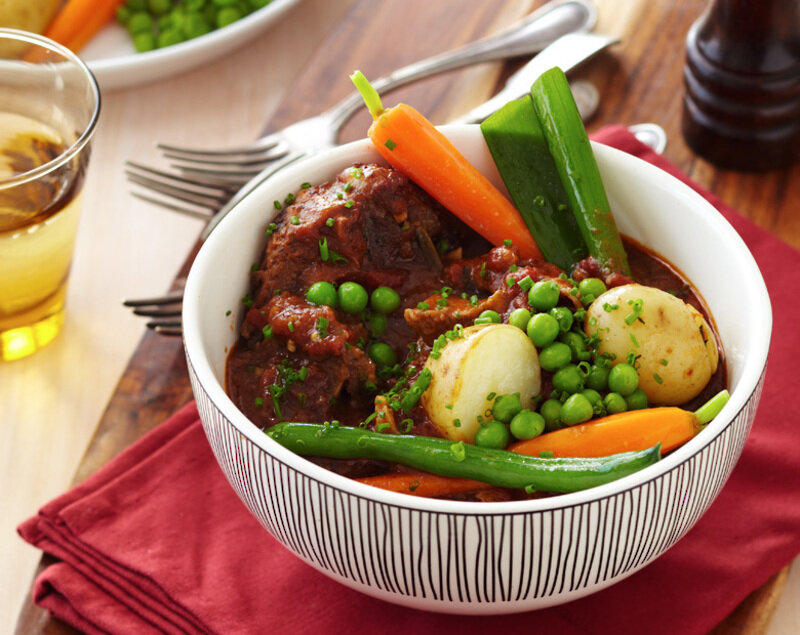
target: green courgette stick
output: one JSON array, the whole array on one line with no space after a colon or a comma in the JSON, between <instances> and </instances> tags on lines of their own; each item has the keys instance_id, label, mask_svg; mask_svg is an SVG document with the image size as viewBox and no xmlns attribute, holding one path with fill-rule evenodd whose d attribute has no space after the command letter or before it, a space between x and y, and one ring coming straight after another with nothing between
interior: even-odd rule
<instances>
[{"instance_id":1,"label":"green courgette stick","mask_svg":"<svg viewBox=\"0 0 800 635\"><path fill-rule=\"evenodd\" d=\"M582 235L590 253L605 272L616 272L631 275L626 254L614 220L591 146L566 78L562 70L556 67L545 72L534 82L531 92L536 113L543 128L549 149L568 197Z\"/></svg>"},{"instance_id":2,"label":"green courgette stick","mask_svg":"<svg viewBox=\"0 0 800 635\"><path fill-rule=\"evenodd\" d=\"M300 455L345 459L372 459L390 461L443 476L468 478L500 487L567 493L585 489L607 483L633 473L660 460L660 443L645 450L622 453L600 458L538 458L501 450L483 448L461 442L457 443L444 439L412 435L398 435L374 432L348 426L289 422L278 424L266 430L266 434L283 446Z\"/></svg>"},{"instance_id":3,"label":"green courgette stick","mask_svg":"<svg viewBox=\"0 0 800 635\"><path fill-rule=\"evenodd\" d=\"M588 252L550 152L530 96L526 96L510 102L481 123L481 131L500 174L513 201L546 260L569 272L576 263L587 256Z\"/></svg>"}]
</instances>

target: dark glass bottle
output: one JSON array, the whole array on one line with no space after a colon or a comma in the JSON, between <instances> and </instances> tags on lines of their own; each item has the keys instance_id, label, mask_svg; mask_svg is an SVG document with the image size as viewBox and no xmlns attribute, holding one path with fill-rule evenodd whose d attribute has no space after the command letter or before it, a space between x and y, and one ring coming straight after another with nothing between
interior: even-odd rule
<instances>
[{"instance_id":1,"label":"dark glass bottle","mask_svg":"<svg viewBox=\"0 0 800 635\"><path fill-rule=\"evenodd\" d=\"M719 166L744 171L765 171L783 167L800 158L800 0L712 0L706 12L691 28L687 36L684 101L682 126L685 139L694 152Z\"/></svg>"}]
</instances>

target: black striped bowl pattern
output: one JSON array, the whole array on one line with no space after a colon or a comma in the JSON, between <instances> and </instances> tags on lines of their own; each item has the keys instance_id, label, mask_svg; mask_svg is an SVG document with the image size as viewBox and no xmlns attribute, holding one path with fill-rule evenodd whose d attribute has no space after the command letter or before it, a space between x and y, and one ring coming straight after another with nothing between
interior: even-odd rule
<instances>
[{"instance_id":1,"label":"black striped bowl pattern","mask_svg":"<svg viewBox=\"0 0 800 635\"><path fill-rule=\"evenodd\" d=\"M249 268L263 249L264 228L274 214L273 200L281 200L304 182L323 182L351 163L380 160L368 141L359 141L319 155L280 172L246 199L216 228L198 255L187 282L184 303L184 339L192 386L205 431L215 456L233 489L260 523L289 550L326 575L374 597L420 609L465 614L500 614L546 607L579 598L619 581L657 558L688 532L723 487L746 442L761 392L771 327L770 303L759 270L737 233L707 202L677 180L650 165L611 148L595 145L595 152L620 230L664 255L694 282L711 310L726 353L730 400L720 415L690 442L639 473L587 491L530 501L479 503L425 499L384 491L335 475L279 446L248 421L224 393L225 359L236 338L239 299L246 294ZM453 126L442 128L460 150L498 186L502 186L476 126Z\"/></svg>"}]
</instances>

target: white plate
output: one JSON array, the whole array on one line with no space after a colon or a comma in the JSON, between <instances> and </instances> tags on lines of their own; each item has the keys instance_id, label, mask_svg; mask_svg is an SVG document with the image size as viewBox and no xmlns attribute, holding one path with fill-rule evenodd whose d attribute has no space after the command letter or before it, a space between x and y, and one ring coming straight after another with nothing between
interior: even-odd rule
<instances>
[{"instance_id":1,"label":"white plate","mask_svg":"<svg viewBox=\"0 0 800 635\"><path fill-rule=\"evenodd\" d=\"M191 40L161 49L143 53L136 53L130 38L124 28L114 21L93 38L81 52L81 56L94 74L102 90L113 90L157 80L189 69L219 57L246 43L274 23L299 0L273 0L270 4L228 26Z\"/></svg>"}]
</instances>

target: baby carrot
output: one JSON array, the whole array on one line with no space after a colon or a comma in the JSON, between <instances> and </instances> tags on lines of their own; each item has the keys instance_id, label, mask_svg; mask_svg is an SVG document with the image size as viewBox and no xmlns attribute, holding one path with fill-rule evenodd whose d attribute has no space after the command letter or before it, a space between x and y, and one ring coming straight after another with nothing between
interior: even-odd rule
<instances>
[{"instance_id":1,"label":"baby carrot","mask_svg":"<svg viewBox=\"0 0 800 635\"><path fill-rule=\"evenodd\" d=\"M76 52L80 50L102 27L110 21L122 0L69 0L55 17L46 30L44 35Z\"/></svg>"},{"instance_id":2,"label":"baby carrot","mask_svg":"<svg viewBox=\"0 0 800 635\"><path fill-rule=\"evenodd\" d=\"M497 247L508 240L518 247L523 258L542 259L541 252L519 213L509 200L458 151L453 144L416 110L404 103L388 109L383 109L379 96L359 70L350 76L361 94L373 118L368 134L379 152L388 163L403 172L445 207Z\"/></svg>"},{"instance_id":3,"label":"baby carrot","mask_svg":"<svg viewBox=\"0 0 800 635\"><path fill-rule=\"evenodd\" d=\"M529 440L519 442L509 447L511 451L532 456L539 456L541 452L552 452L555 457L596 457L649 448L659 442L663 453L676 448L693 438L698 431L719 412L728 399L728 391L722 391L694 413L675 407L660 407L629 411L603 417L588 422L547 433Z\"/></svg>"},{"instance_id":4,"label":"baby carrot","mask_svg":"<svg viewBox=\"0 0 800 635\"><path fill-rule=\"evenodd\" d=\"M417 496L428 497L443 496L491 488L492 485L465 478L449 477L427 474L396 473L355 479L363 483L387 490Z\"/></svg>"}]
</instances>

